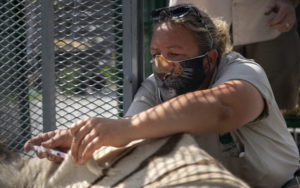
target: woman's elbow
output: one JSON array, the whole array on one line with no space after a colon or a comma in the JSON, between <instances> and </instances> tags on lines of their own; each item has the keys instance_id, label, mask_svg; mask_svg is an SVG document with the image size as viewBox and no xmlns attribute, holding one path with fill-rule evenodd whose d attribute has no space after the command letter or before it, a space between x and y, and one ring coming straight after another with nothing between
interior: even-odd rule
<instances>
[{"instance_id":1,"label":"woman's elbow","mask_svg":"<svg viewBox=\"0 0 300 188\"><path fill-rule=\"evenodd\" d=\"M218 114L216 118L216 122L215 126L216 128L215 130L217 134L222 135L227 133L239 127L239 126L235 120L235 114L233 108L230 106L225 105L221 105L219 108L219 110Z\"/></svg>"}]
</instances>

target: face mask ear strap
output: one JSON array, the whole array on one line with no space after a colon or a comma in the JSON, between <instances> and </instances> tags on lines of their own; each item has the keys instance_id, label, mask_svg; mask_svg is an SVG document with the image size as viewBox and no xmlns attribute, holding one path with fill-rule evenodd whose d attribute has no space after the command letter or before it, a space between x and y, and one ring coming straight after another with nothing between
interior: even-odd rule
<instances>
[{"instance_id":1,"label":"face mask ear strap","mask_svg":"<svg viewBox=\"0 0 300 188\"><path fill-rule=\"evenodd\" d=\"M210 57L209 56L207 52L206 56L208 64L208 71L210 71L211 61Z\"/></svg>"}]
</instances>

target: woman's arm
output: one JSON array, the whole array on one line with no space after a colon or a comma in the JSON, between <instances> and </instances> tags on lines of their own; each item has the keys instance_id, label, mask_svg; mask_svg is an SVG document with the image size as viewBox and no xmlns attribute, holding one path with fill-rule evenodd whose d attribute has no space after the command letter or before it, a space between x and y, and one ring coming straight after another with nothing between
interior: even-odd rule
<instances>
[{"instance_id":1,"label":"woman's arm","mask_svg":"<svg viewBox=\"0 0 300 188\"><path fill-rule=\"evenodd\" d=\"M262 113L264 106L263 98L257 89L248 82L236 80L234 81L230 81L212 89L198 91L179 96L162 104L140 113L131 118L132 139L160 137L180 132L185 132L193 134L214 133L224 134L238 128L243 125L255 119Z\"/></svg>"},{"instance_id":2,"label":"woman's arm","mask_svg":"<svg viewBox=\"0 0 300 188\"><path fill-rule=\"evenodd\" d=\"M117 120L98 118L89 118L76 123L71 132L74 136L71 149L75 161L82 163L86 162L89 157L91 157L94 151L102 146L121 146L125 145L131 141L144 138L154 138L166 136L176 133L183 132L194 134L212 133L213 132L223 134L232 130L236 129L258 117L262 113L264 106L263 98L257 89L247 81L233 80L212 89L193 92L182 95L128 118Z\"/></svg>"}]
</instances>

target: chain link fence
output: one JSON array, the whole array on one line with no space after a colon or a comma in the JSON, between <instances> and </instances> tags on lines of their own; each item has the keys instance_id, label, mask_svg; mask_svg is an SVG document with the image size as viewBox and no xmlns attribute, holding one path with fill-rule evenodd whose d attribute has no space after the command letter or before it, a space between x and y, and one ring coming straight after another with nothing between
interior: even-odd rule
<instances>
[{"instance_id":1,"label":"chain link fence","mask_svg":"<svg viewBox=\"0 0 300 188\"><path fill-rule=\"evenodd\" d=\"M86 117L94 116L112 118L122 117L125 109L131 101L138 79L137 73L140 69L133 63L142 58L137 58L137 49L131 45L138 41L142 44L143 40L137 40L136 36L131 37L133 30L137 31L137 24L132 24L136 19L138 6L140 6L138 1L104 0L57 0L51 1L29 0L2 0L0 6L0 121L0 142L6 145L13 150L21 152L24 143L31 137L49 130L69 127L73 122Z\"/></svg>"}]
</instances>

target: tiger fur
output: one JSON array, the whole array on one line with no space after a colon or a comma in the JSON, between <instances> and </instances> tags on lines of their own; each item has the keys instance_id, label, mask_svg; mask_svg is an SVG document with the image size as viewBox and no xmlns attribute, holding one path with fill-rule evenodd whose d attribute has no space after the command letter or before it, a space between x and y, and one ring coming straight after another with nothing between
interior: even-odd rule
<instances>
[{"instance_id":1,"label":"tiger fur","mask_svg":"<svg viewBox=\"0 0 300 188\"><path fill-rule=\"evenodd\" d=\"M81 165L74 163L70 155L60 164L53 163L45 159L31 158L22 158L17 154L7 150L0 145L0 187L10 188L13 187L31 187L35 188L46 187L91 187L95 188L114 187L144 187L148 188L153 187L209 187L242 188L248 188L248 185L234 176L219 163L198 147L196 142L193 137L187 134L179 134L168 137L159 139L137 141L123 148L103 147L95 152L93 157L85 165Z\"/></svg>"}]
</instances>

